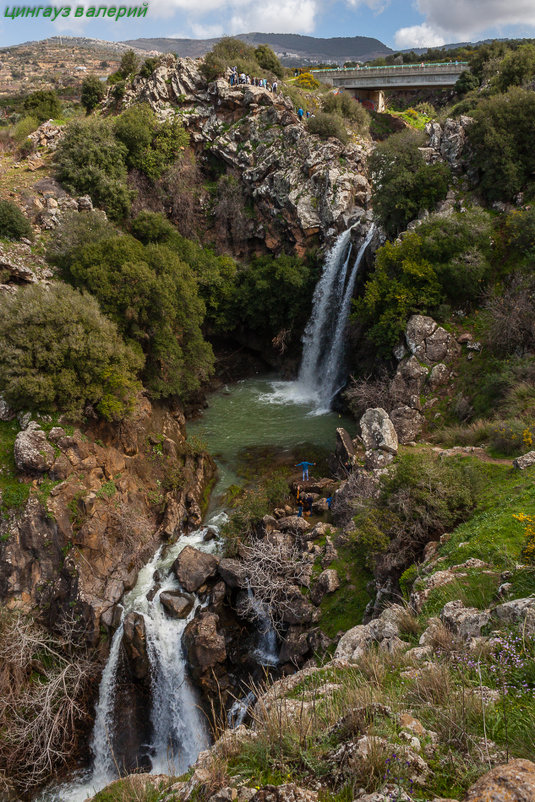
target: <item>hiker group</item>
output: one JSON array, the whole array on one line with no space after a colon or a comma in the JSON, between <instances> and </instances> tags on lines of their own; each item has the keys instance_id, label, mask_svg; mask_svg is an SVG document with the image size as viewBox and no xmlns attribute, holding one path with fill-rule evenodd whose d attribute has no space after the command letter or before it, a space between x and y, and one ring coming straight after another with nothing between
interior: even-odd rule
<instances>
[{"instance_id":1,"label":"hiker group","mask_svg":"<svg viewBox=\"0 0 535 802\"><path fill-rule=\"evenodd\" d=\"M271 83L264 78L251 77L247 74L243 73L238 73L237 67L232 67L230 76L229 77L229 82L230 86L241 85L251 85L264 88L277 94L278 90L278 84L276 80Z\"/></svg>"}]
</instances>

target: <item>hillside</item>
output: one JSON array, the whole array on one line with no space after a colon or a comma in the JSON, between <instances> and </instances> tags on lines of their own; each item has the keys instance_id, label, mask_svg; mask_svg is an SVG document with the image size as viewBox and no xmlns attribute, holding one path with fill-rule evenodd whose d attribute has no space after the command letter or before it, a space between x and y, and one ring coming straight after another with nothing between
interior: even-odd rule
<instances>
[{"instance_id":1,"label":"hillside","mask_svg":"<svg viewBox=\"0 0 535 802\"><path fill-rule=\"evenodd\" d=\"M252 45L269 44L279 57L284 65L291 66L298 64L329 62L336 61L341 63L351 60L366 61L392 52L392 50L375 38L361 36L324 38L290 34L256 33L238 34L235 38ZM195 57L204 56L220 39L177 39L155 38L147 39L126 40L124 44L141 49L175 53L183 57Z\"/></svg>"}]
</instances>

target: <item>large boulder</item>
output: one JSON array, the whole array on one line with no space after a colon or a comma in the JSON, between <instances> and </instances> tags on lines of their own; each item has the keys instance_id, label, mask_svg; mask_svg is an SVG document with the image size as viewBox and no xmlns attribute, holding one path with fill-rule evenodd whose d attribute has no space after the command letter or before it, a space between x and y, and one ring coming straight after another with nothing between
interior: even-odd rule
<instances>
[{"instance_id":1,"label":"large boulder","mask_svg":"<svg viewBox=\"0 0 535 802\"><path fill-rule=\"evenodd\" d=\"M186 546L180 553L173 564L172 568L183 589L189 592L195 592L205 583L207 579L215 575L218 565L218 559L212 555L198 550L191 546Z\"/></svg>"},{"instance_id":2,"label":"large boulder","mask_svg":"<svg viewBox=\"0 0 535 802\"><path fill-rule=\"evenodd\" d=\"M529 760L517 759L511 761L504 765L496 767L481 777L469 790L463 802L533 802L535 798L535 763Z\"/></svg>"},{"instance_id":3,"label":"large boulder","mask_svg":"<svg viewBox=\"0 0 535 802\"><path fill-rule=\"evenodd\" d=\"M150 675L150 663L147 651L147 642L145 622L144 616L136 612L131 612L126 615L123 625L123 631L122 644L133 674L136 679L144 679Z\"/></svg>"},{"instance_id":4,"label":"large boulder","mask_svg":"<svg viewBox=\"0 0 535 802\"><path fill-rule=\"evenodd\" d=\"M202 612L187 625L184 635L184 641L190 664L195 673L203 673L225 661L227 655L224 636L218 631L219 616L212 612Z\"/></svg>"},{"instance_id":5,"label":"large boulder","mask_svg":"<svg viewBox=\"0 0 535 802\"><path fill-rule=\"evenodd\" d=\"M246 587L246 582L247 578L245 569L242 563L239 560L224 558L219 561L218 568L218 573L229 588L242 588Z\"/></svg>"},{"instance_id":6,"label":"large boulder","mask_svg":"<svg viewBox=\"0 0 535 802\"><path fill-rule=\"evenodd\" d=\"M424 422L424 417L419 411L406 405L402 405L392 410L390 417L397 434L399 443L404 444L414 441L422 429Z\"/></svg>"},{"instance_id":7,"label":"large boulder","mask_svg":"<svg viewBox=\"0 0 535 802\"><path fill-rule=\"evenodd\" d=\"M310 596L314 604L319 605L325 595L336 591L340 585L339 575L335 569L325 569L319 576L317 581L311 589Z\"/></svg>"},{"instance_id":8,"label":"large boulder","mask_svg":"<svg viewBox=\"0 0 535 802\"><path fill-rule=\"evenodd\" d=\"M485 627L490 621L491 616L489 610L481 610L471 607L465 607L460 600L454 600L446 604L441 612L440 617L445 626L455 634L466 639L479 636L483 627Z\"/></svg>"},{"instance_id":9,"label":"large boulder","mask_svg":"<svg viewBox=\"0 0 535 802\"><path fill-rule=\"evenodd\" d=\"M420 315L412 315L407 324L405 335L407 346L411 354L421 361L425 360L426 354L426 340L434 333L437 328L437 324L431 317Z\"/></svg>"},{"instance_id":10,"label":"large boulder","mask_svg":"<svg viewBox=\"0 0 535 802\"><path fill-rule=\"evenodd\" d=\"M360 419L361 435L366 451L371 450L380 450L393 455L397 454L398 446L398 438L394 427L387 412L381 408L369 408Z\"/></svg>"},{"instance_id":11,"label":"large boulder","mask_svg":"<svg viewBox=\"0 0 535 802\"><path fill-rule=\"evenodd\" d=\"M381 649L392 653L402 648L403 643L399 637L399 628L394 621L385 616L374 619L369 623L364 625L358 625L347 631L341 638L337 646L334 657L340 660L355 662L359 660L370 646L378 644Z\"/></svg>"},{"instance_id":12,"label":"large boulder","mask_svg":"<svg viewBox=\"0 0 535 802\"><path fill-rule=\"evenodd\" d=\"M400 404L407 405L412 408L420 409L420 397L429 373L428 368L421 364L415 356L411 356L399 363L395 376L390 385L390 393Z\"/></svg>"},{"instance_id":13,"label":"large boulder","mask_svg":"<svg viewBox=\"0 0 535 802\"><path fill-rule=\"evenodd\" d=\"M31 473L43 473L51 469L55 459L55 453L53 448L48 441L45 433L35 421L31 421L28 425L26 429L18 433L15 440L14 449L14 457L17 468L22 472Z\"/></svg>"},{"instance_id":14,"label":"large boulder","mask_svg":"<svg viewBox=\"0 0 535 802\"><path fill-rule=\"evenodd\" d=\"M170 617L175 618L182 619L187 617L193 608L194 600L192 596L176 591L165 591L160 594L159 600L166 612Z\"/></svg>"},{"instance_id":15,"label":"large boulder","mask_svg":"<svg viewBox=\"0 0 535 802\"><path fill-rule=\"evenodd\" d=\"M535 597L528 597L519 599L512 600L499 605L494 609L493 614L502 624L511 625L520 623L522 631L526 636L535 636Z\"/></svg>"},{"instance_id":16,"label":"large boulder","mask_svg":"<svg viewBox=\"0 0 535 802\"><path fill-rule=\"evenodd\" d=\"M531 451L513 460L513 466L519 470L523 470L534 465L535 465L535 451Z\"/></svg>"},{"instance_id":17,"label":"large boulder","mask_svg":"<svg viewBox=\"0 0 535 802\"><path fill-rule=\"evenodd\" d=\"M342 427L336 429L336 440L335 455L338 461L343 465L352 466L356 460L355 450L351 438L346 430Z\"/></svg>"}]
</instances>

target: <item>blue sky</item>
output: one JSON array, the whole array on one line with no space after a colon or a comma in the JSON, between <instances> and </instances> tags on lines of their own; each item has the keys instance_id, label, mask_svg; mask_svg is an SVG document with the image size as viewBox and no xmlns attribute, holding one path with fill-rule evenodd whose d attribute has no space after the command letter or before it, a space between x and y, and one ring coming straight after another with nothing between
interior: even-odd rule
<instances>
[{"instance_id":1,"label":"blue sky","mask_svg":"<svg viewBox=\"0 0 535 802\"><path fill-rule=\"evenodd\" d=\"M162 36L203 38L250 31L299 33L325 37L363 35L376 37L392 48L398 49L496 37L535 36L535 0L385 0L151 0L146 18L114 21L59 16L54 23L49 19L5 18L5 8L14 8L11 3L0 2L0 47L59 34L88 36L102 39L115 40ZM80 5L91 6L95 0L80 0ZM141 0L132 0L132 5L141 5Z\"/></svg>"}]
</instances>

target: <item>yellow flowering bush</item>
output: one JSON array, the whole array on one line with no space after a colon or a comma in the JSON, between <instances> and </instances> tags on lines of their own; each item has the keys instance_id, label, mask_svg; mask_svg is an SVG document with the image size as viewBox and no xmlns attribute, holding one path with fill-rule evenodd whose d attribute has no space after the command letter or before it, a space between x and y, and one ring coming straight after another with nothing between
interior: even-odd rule
<instances>
[{"instance_id":1,"label":"yellow flowering bush","mask_svg":"<svg viewBox=\"0 0 535 802\"><path fill-rule=\"evenodd\" d=\"M525 538L525 542L521 554L521 556L526 564L535 564L535 516L530 516L523 513L520 513L512 516L524 526Z\"/></svg>"}]
</instances>

